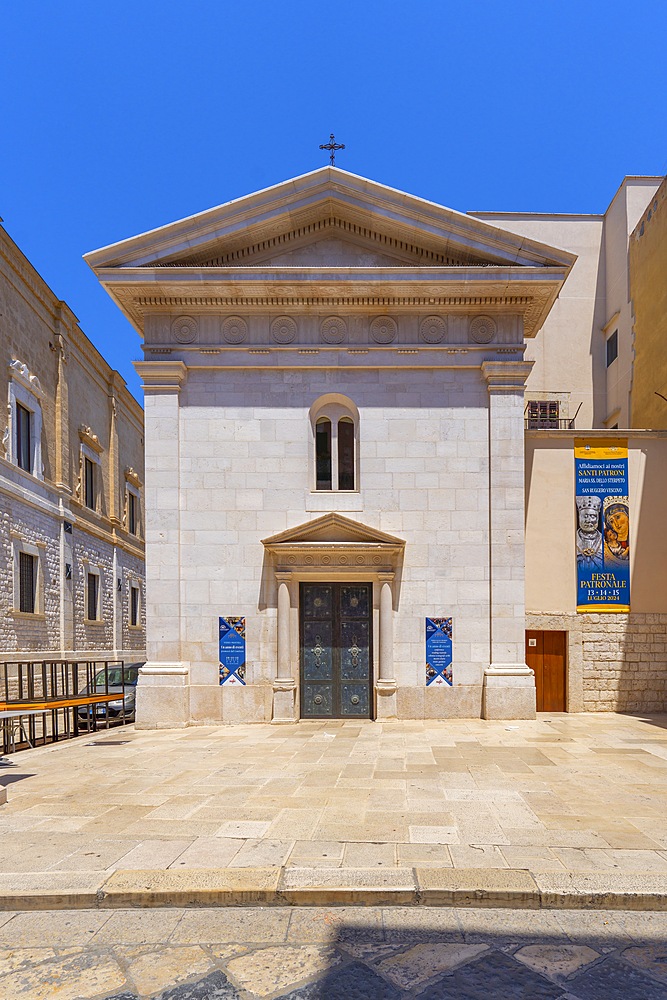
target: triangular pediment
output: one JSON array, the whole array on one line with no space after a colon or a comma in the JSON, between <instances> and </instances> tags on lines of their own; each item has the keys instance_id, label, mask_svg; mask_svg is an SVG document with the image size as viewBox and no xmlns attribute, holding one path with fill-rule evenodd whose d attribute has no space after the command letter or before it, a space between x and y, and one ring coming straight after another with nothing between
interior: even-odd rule
<instances>
[{"instance_id":1,"label":"triangular pediment","mask_svg":"<svg viewBox=\"0 0 667 1000\"><path fill-rule=\"evenodd\" d=\"M374 545L389 546L393 548L403 548L405 544L404 540L360 522L354 521L338 513L329 513L311 521L304 523L263 540L263 545L269 549L302 545L323 545L356 543L362 546Z\"/></svg>"},{"instance_id":2,"label":"triangular pediment","mask_svg":"<svg viewBox=\"0 0 667 1000\"><path fill-rule=\"evenodd\" d=\"M195 253L187 252L177 256L144 263L142 267L211 269L241 267L357 268L380 267L456 267L501 265L504 261L501 254L494 258L488 253L481 255L463 247L448 246L447 252L441 252L430 239L420 243L404 240L371 227L371 219L364 225L341 218L320 218L311 223L282 232L270 238L235 246L233 242L223 241L216 247L208 247ZM253 235L250 229L246 238Z\"/></svg>"},{"instance_id":3,"label":"triangular pediment","mask_svg":"<svg viewBox=\"0 0 667 1000\"><path fill-rule=\"evenodd\" d=\"M214 310L239 316L253 309L318 309L330 314L343 306L390 309L407 305L433 312L470 308L509 309L522 315L525 336L532 337L540 329L575 261L574 255L445 207L335 168L327 167L85 255L85 259L128 318L143 335L148 312L175 314Z\"/></svg>"},{"instance_id":4,"label":"triangular pediment","mask_svg":"<svg viewBox=\"0 0 667 1000\"><path fill-rule=\"evenodd\" d=\"M340 261L326 266L363 267L358 257L374 253L392 264L458 267L464 266L569 267L575 260L574 255L501 229L473 217L335 168L326 167L94 252L84 257L94 270L114 268L235 268L259 264L281 266L308 266L308 256L339 254Z\"/></svg>"}]
</instances>

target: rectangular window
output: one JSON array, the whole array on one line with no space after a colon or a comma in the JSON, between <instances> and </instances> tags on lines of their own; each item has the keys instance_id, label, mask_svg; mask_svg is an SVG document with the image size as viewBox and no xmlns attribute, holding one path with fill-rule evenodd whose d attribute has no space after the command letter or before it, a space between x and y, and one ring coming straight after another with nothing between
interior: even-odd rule
<instances>
[{"instance_id":1,"label":"rectangular window","mask_svg":"<svg viewBox=\"0 0 667 1000\"><path fill-rule=\"evenodd\" d=\"M94 510L96 506L95 487L95 463L85 456L84 461L84 502L87 507Z\"/></svg>"},{"instance_id":2,"label":"rectangular window","mask_svg":"<svg viewBox=\"0 0 667 1000\"><path fill-rule=\"evenodd\" d=\"M29 410L17 402L16 405L16 445L17 463L20 468L28 472L32 472L32 452L31 429L31 414Z\"/></svg>"},{"instance_id":3,"label":"rectangular window","mask_svg":"<svg viewBox=\"0 0 667 1000\"><path fill-rule=\"evenodd\" d=\"M355 429L352 420L346 416L339 420L337 429L338 433L338 489L342 491L354 490L355 486L354 463L355 441Z\"/></svg>"},{"instance_id":4,"label":"rectangular window","mask_svg":"<svg viewBox=\"0 0 667 1000\"><path fill-rule=\"evenodd\" d=\"M332 439L332 432L331 421L327 418L319 418L316 424L315 446L316 450L316 490L332 490L332 453L331 449Z\"/></svg>"},{"instance_id":5,"label":"rectangular window","mask_svg":"<svg viewBox=\"0 0 667 1000\"><path fill-rule=\"evenodd\" d=\"M37 561L37 557L23 552L19 552L19 610L25 613L34 614L36 609Z\"/></svg>"},{"instance_id":6,"label":"rectangular window","mask_svg":"<svg viewBox=\"0 0 667 1000\"><path fill-rule=\"evenodd\" d=\"M138 498L132 492L128 491L127 523L128 531L135 536L137 533L137 514Z\"/></svg>"},{"instance_id":7,"label":"rectangular window","mask_svg":"<svg viewBox=\"0 0 667 1000\"><path fill-rule=\"evenodd\" d=\"M529 401L527 405L528 429L554 428L558 430L559 424L559 401Z\"/></svg>"},{"instance_id":8,"label":"rectangular window","mask_svg":"<svg viewBox=\"0 0 667 1000\"><path fill-rule=\"evenodd\" d=\"M131 586L130 591L130 626L137 626L139 623L139 597L140 595L139 588L135 586Z\"/></svg>"},{"instance_id":9,"label":"rectangular window","mask_svg":"<svg viewBox=\"0 0 667 1000\"><path fill-rule=\"evenodd\" d=\"M87 573L87 620L94 621L98 620L99 579L97 573Z\"/></svg>"},{"instance_id":10,"label":"rectangular window","mask_svg":"<svg viewBox=\"0 0 667 1000\"><path fill-rule=\"evenodd\" d=\"M606 366L609 367L616 359L618 355L618 332L616 329L609 337L606 342Z\"/></svg>"}]
</instances>

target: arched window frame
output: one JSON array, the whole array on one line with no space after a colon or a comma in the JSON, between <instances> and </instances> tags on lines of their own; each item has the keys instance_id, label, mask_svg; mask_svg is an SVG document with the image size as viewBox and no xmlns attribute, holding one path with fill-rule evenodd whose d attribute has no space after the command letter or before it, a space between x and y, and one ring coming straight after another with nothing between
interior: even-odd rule
<instances>
[{"instance_id":1,"label":"arched window frame","mask_svg":"<svg viewBox=\"0 0 667 1000\"><path fill-rule=\"evenodd\" d=\"M312 406L310 412L311 433L310 438L310 465L311 491L319 493L358 493L360 480L359 445L359 412L352 400L340 394L327 394L316 401ZM316 442L317 422L327 418L331 424L331 456L332 472L331 489L318 488L316 467L317 457ZM338 430L339 422L344 419L349 420L354 428L353 440L354 486L353 490L344 490L340 488L340 463Z\"/></svg>"}]
</instances>

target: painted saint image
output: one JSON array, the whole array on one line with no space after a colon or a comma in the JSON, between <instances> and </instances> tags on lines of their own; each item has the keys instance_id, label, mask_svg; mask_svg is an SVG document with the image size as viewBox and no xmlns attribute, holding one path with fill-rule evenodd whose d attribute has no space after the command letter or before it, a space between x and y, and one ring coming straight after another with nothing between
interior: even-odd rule
<instances>
[{"instance_id":1,"label":"painted saint image","mask_svg":"<svg viewBox=\"0 0 667 1000\"><path fill-rule=\"evenodd\" d=\"M575 497L578 515L578 528L576 534L576 551L577 565L586 570L602 570L603 564L603 537L600 528L600 515L602 504L600 497L593 495L589 496L579 496Z\"/></svg>"},{"instance_id":2,"label":"painted saint image","mask_svg":"<svg viewBox=\"0 0 667 1000\"><path fill-rule=\"evenodd\" d=\"M604 547L605 563L612 562L629 562L630 549L629 544L629 499L625 497L610 497L605 499L604 510Z\"/></svg>"}]
</instances>

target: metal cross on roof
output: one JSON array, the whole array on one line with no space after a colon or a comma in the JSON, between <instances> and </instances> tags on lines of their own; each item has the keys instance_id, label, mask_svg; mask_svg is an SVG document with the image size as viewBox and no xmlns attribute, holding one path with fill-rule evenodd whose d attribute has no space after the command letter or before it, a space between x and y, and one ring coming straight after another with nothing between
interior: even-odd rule
<instances>
[{"instance_id":1,"label":"metal cross on roof","mask_svg":"<svg viewBox=\"0 0 667 1000\"><path fill-rule=\"evenodd\" d=\"M330 162L333 167L335 164L335 152L341 149L345 149L345 144L336 144L334 134L330 133L330 140L328 144L322 144L318 147L322 150L330 150Z\"/></svg>"}]
</instances>

